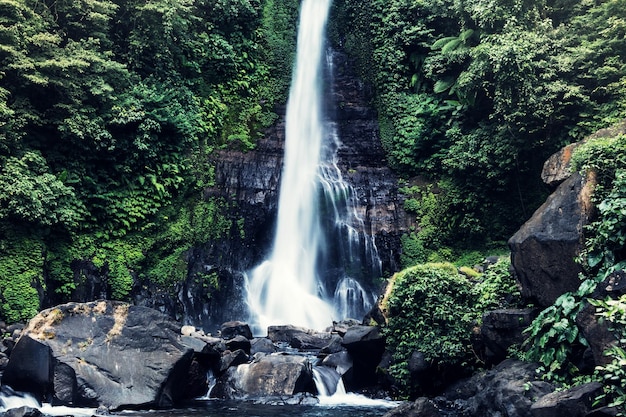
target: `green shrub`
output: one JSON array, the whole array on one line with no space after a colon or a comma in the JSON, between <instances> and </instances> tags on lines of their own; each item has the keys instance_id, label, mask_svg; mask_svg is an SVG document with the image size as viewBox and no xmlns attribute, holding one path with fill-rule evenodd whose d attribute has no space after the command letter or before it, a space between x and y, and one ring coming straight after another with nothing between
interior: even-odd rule
<instances>
[{"instance_id":1,"label":"green shrub","mask_svg":"<svg viewBox=\"0 0 626 417\"><path fill-rule=\"evenodd\" d=\"M480 277L476 285L471 289L476 298L475 309L483 312L508 307L518 307L522 305L521 293L518 284L510 271L511 266L510 257L499 259L495 264L489 266L486 270Z\"/></svg>"},{"instance_id":2,"label":"green shrub","mask_svg":"<svg viewBox=\"0 0 626 417\"><path fill-rule=\"evenodd\" d=\"M472 326L476 316L472 310L473 300L470 281L458 273L456 267L448 263L444 264L421 264L404 270L397 275L392 293L387 303L389 319L385 329L388 345L392 350L394 362L390 369L390 374L399 382L406 394L411 390L409 379L408 361L414 351L423 352L426 362L433 364L460 364L471 356L470 338Z\"/></svg>"}]
</instances>

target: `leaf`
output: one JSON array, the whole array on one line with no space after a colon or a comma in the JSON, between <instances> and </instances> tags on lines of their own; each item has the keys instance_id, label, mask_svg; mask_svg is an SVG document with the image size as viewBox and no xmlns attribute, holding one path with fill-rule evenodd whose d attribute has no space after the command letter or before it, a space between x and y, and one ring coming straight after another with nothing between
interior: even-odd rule
<instances>
[{"instance_id":1,"label":"leaf","mask_svg":"<svg viewBox=\"0 0 626 417\"><path fill-rule=\"evenodd\" d=\"M444 92L449 89L455 84L456 80L452 78L453 79L449 78L447 79L439 80L435 83L434 88L434 92L437 94Z\"/></svg>"},{"instance_id":2,"label":"leaf","mask_svg":"<svg viewBox=\"0 0 626 417\"><path fill-rule=\"evenodd\" d=\"M449 37L445 37L441 39L438 40L431 45L431 49L439 49L443 48L446 44L450 42L458 39L457 37L453 36Z\"/></svg>"}]
</instances>

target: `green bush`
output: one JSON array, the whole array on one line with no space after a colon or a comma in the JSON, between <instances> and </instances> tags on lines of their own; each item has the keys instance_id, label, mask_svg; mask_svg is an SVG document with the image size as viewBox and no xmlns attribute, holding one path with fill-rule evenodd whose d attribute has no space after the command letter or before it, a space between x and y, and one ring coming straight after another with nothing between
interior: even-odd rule
<instances>
[{"instance_id":1,"label":"green bush","mask_svg":"<svg viewBox=\"0 0 626 417\"><path fill-rule=\"evenodd\" d=\"M389 319L385 331L388 345L393 353L394 364L390 367L390 373L400 384L406 395L411 390L409 378L408 361L414 351L423 353L426 361L431 364L459 364L467 360L471 354L470 339L472 326L476 318L472 308L473 304L472 285L451 263L416 265L397 274L392 293L387 303Z\"/></svg>"}]
</instances>

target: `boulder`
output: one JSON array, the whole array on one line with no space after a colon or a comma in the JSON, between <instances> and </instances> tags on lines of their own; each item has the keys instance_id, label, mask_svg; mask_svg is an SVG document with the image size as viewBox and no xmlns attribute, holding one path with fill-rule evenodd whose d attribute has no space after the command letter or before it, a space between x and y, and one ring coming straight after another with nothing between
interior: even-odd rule
<instances>
[{"instance_id":1,"label":"boulder","mask_svg":"<svg viewBox=\"0 0 626 417\"><path fill-rule=\"evenodd\" d=\"M248 324L240 321L229 321L221 325L221 330L220 330L222 338L227 339L232 339L238 336L242 336L248 339L252 339L253 337L251 330Z\"/></svg>"},{"instance_id":2,"label":"boulder","mask_svg":"<svg viewBox=\"0 0 626 417\"><path fill-rule=\"evenodd\" d=\"M291 347L302 350L320 350L329 344L332 339L332 334L328 332L320 332L313 330L290 325L283 325L279 326L268 326L268 338L275 343L288 343Z\"/></svg>"},{"instance_id":3,"label":"boulder","mask_svg":"<svg viewBox=\"0 0 626 417\"><path fill-rule=\"evenodd\" d=\"M187 398L188 382L194 355L193 350L185 347L181 344L180 326L158 311L143 307L131 306L125 303L108 301L98 301L89 303L71 303L44 310L31 320L13 351L1 381L19 390L31 392L39 398L60 404L91 407L102 406L112 409L164 406L169 406Z\"/></svg>"},{"instance_id":4,"label":"boulder","mask_svg":"<svg viewBox=\"0 0 626 417\"><path fill-rule=\"evenodd\" d=\"M458 414L469 417L494 417L498 416L517 417L531 417L531 407L534 400L554 390L551 384L539 380L536 371L538 364L529 363L508 359L492 369L457 383L444 392L444 396L448 401L453 402L458 409Z\"/></svg>"},{"instance_id":5,"label":"boulder","mask_svg":"<svg viewBox=\"0 0 626 417\"><path fill-rule=\"evenodd\" d=\"M523 332L532 322L535 316L534 310L530 309L502 309L486 312L483 316L480 334L484 351L483 352L484 360L490 364L497 364L506 358L508 348L516 344L521 344L524 340L524 336Z\"/></svg>"},{"instance_id":6,"label":"boulder","mask_svg":"<svg viewBox=\"0 0 626 417\"><path fill-rule=\"evenodd\" d=\"M315 393L315 386L313 380L312 367L306 357L300 356L276 353L256 358L252 363L239 365L238 367L230 367L218 380L211 393L211 397L226 399L254 399L268 397L292 395L303 392Z\"/></svg>"},{"instance_id":7,"label":"boulder","mask_svg":"<svg viewBox=\"0 0 626 417\"><path fill-rule=\"evenodd\" d=\"M247 353L250 353L251 348L251 344L250 340L245 337L240 335L236 335L235 337L225 342L227 349L233 351L241 349Z\"/></svg>"},{"instance_id":8,"label":"boulder","mask_svg":"<svg viewBox=\"0 0 626 417\"><path fill-rule=\"evenodd\" d=\"M403 404L386 413L383 417L443 417L449 415L441 411L433 401L424 397L420 397L415 402Z\"/></svg>"},{"instance_id":9,"label":"boulder","mask_svg":"<svg viewBox=\"0 0 626 417\"><path fill-rule=\"evenodd\" d=\"M266 338L256 338L251 340L251 344L250 355L254 355L257 353L263 353L268 354L272 353L277 352L277 348L272 341Z\"/></svg>"},{"instance_id":10,"label":"boulder","mask_svg":"<svg viewBox=\"0 0 626 417\"><path fill-rule=\"evenodd\" d=\"M348 388L352 389L357 389L366 386L375 384L376 380L376 370L385 350L385 338L378 327L374 326L357 325L349 328L343 338L342 344L346 349L353 360L353 370L352 379L355 385Z\"/></svg>"},{"instance_id":11,"label":"boulder","mask_svg":"<svg viewBox=\"0 0 626 417\"><path fill-rule=\"evenodd\" d=\"M588 224L592 205L589 200L591 182L587 182L578 174L574 174L564 181L557 189L508 242L511 252L511 260L518 280L522 287L522 294L525 298L536 301L539 306L544 307L550 306L563 293L576 290L580 283L579 274L583 270L575 260L583 248L583 227Z\"/></svg>"},{"instance_id":12,"label":"boulder","mask_svg":"<svg viewBox=\"0 0 626 417\"><path fill-rule=\"evenodd\" d=\"M566 146L554 154L545 161L541 175L542 181L552 188L555 188L564 181L571 176L571 157L575 149L583 143L581 142L577 142Z\"/></svg>"},{"instance_id":13,"label":"boulder","mask_svg":"<svg viewBox=\"0 0 626 417\"><path fill-rule=\"evenodd\" d=\"M222 356L220 362L219 371L222 372L226 371L228 368L237 366L248 362L249 356L242 350L241 349L234 351L226 351Z\"/></svg>"},{"instance_id":14,"label":"boulder","mask_svg":"<svg viewBox=\"0 0 626 417\"><path fill-rule=\"evenodd\" d=\"M555 416L584 417L591 410L593 402L598 395L602 393L602 385L598 382L593 382L571 388L564 391L559 391L547 394L537 400L531 407L531 412L533 417L551 417Z\"/></svg>"}]
</instances>

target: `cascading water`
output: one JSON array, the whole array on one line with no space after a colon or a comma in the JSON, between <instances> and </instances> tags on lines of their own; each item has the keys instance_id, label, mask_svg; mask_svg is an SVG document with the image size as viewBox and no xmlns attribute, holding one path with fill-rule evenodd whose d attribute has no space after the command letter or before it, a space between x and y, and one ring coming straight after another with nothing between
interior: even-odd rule
<instances>
[{"instance_id":1,"label":"cascading water","mask_svg":"<svg viewBox=\"0 0 626 417\"><path fill-rule=\"evenodd\" d=\"M247 299L255 332L264 332L269 325L291 324L316 329L328 327L335 320L362 315L368 310L374 299L371 291L365 290L354 275L380 276L380 263L373 240L364 232L365 227L355 208L355 193L343 180L337 164L336 152L340 145L335 125L325 117L323 109L324 71L330 69L325 66L325 31L331 0L303 0L301 5L296 63L287 108L284 164L280 189L277 228L270 257L249 273L247 284Z\"/></svg>"}]
</instances>

